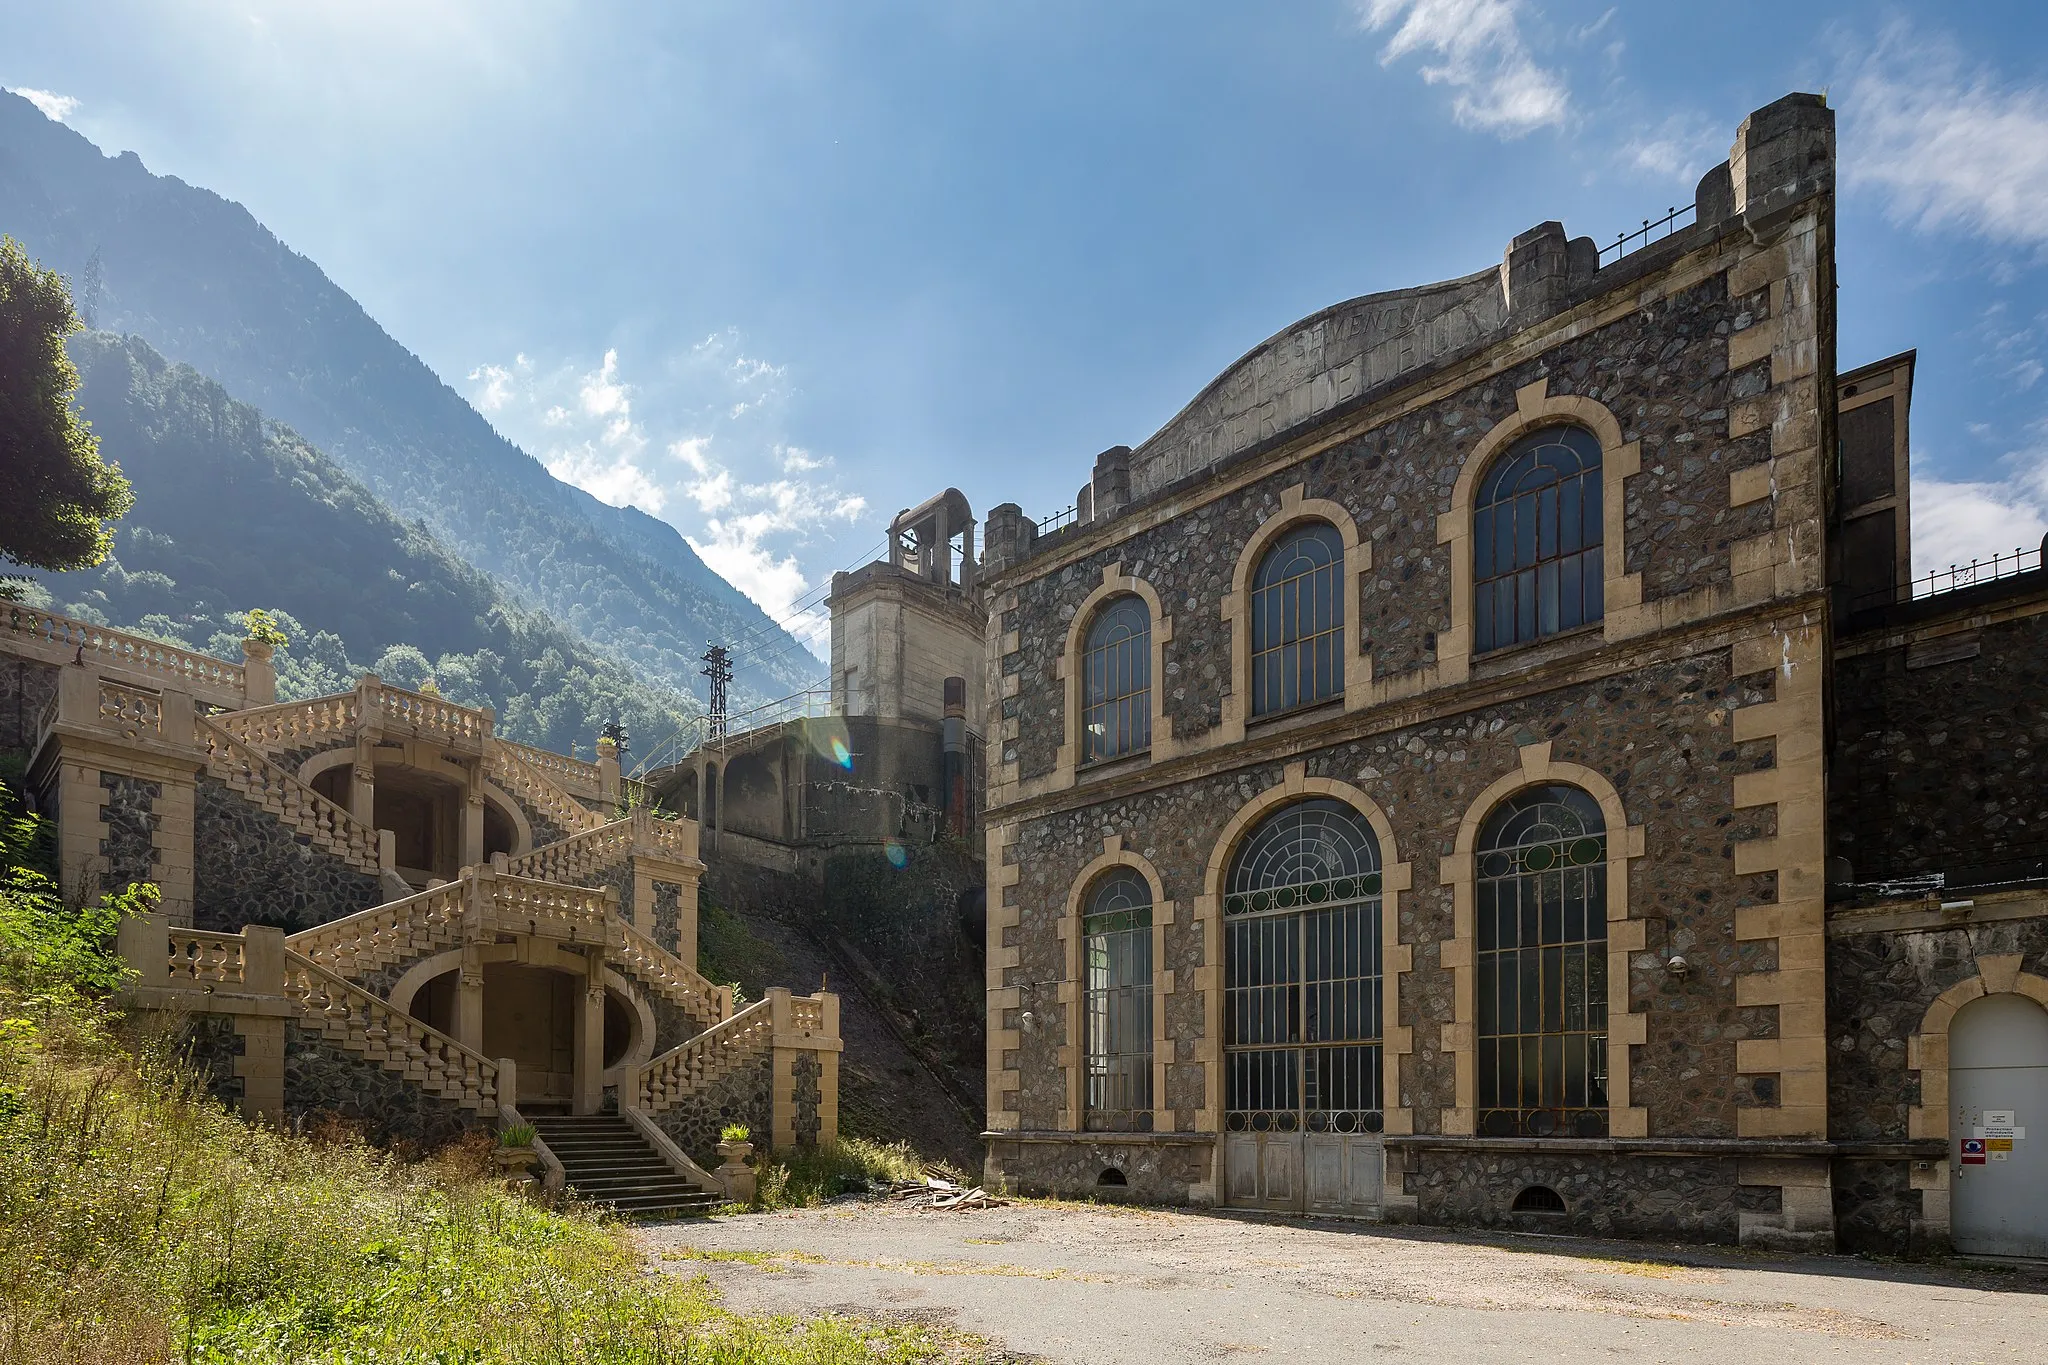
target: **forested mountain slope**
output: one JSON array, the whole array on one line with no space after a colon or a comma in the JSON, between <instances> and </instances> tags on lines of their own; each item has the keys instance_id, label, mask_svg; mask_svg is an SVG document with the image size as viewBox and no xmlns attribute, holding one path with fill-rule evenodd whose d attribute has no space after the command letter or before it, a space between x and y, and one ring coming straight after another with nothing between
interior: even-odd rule
<instances>
[{"instance_id":1,"label":"forested mountain slope","mask_svg":"<svg viewBox=\"0 0 2048 1365\"><path fill-rule=\"evenodd\" d=\"M154 176L131 152L112 158L17 95L0 92L0 231L17 237L40 262L81 285L87 261L98 251L104 285L97 298L83 299L95 325L145 337L172 360L187 363L314 442L404 516L421 518L452 549L596 644L680 691L698 687L697 658L711 641L773 640L739 662L738 692L756 699L783 695L812 683L823 667L699 559L673 527L635 510L611 508L559 479L511 443L306 258L291 251L238 204L170 177Z\"/></svg>"},{"instance_id":2,"label":"forested mountain slope","mask_svg":"<svg viewBox=\"0 0 2048 1365\"><path fill-rule=\"evenodd\" d=\"M542 614L510 602L489 577L459 560L421 522L400 520L371 492L306 441L192 369L168 362L140 339L97 332L74 337L70 350L83 378L78 402L110 460L118 463L135 488L135 507L117 527L115 554L95 571L38 575L57 609L238 659L242 611L258 606L281 614L292 644L277 656L281 698L346 690L365 669L403 686L418 687L429 675L450 700L494 707L506 737L589 756L600 724L620 719L642 748L672 734L701 709L694 700L637 677Z\"/></svg>"}]
</instances>

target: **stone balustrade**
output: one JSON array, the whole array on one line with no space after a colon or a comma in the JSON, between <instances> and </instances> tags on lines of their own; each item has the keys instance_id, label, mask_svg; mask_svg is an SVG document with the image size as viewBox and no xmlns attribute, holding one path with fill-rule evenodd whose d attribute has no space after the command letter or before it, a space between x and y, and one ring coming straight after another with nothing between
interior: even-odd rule
<instances>
[{"instance_id":1,"label":"stone balustrade","mask_svg":"<svg viewBox=\"0 0 2048 1365\"><path fill-rule=\"evenodd\" d=\"M745 1061L772 1048L775 1028L771 1002L765 999L737 1012L717 1025L644 1064L636 1073L630 1090L636 1107L651 1114L667 1110Z\"/></svg>"},{"instance_id":2,"label":"stone balustrade","mask_svg":"<svg viewBox=\"0 0 2048 1365\"><path fill-rule=\"evenodd\" d=\"M770 988L763 998L701 1034L640 1066L620 1091L626 1102L680 1136L693 1128L711 1131L708 1121L716 1111L714 1090L725 1078L748 1067L765 1068L768 1097L768 1143L774 1150L837 1144L838 1061L841 1050L838 996L822 991L810 997L795 997L785 988Z\"/></svg>"},{"instance_id":3,"label":"stone balustrade","mask_svg":"<svg viewBox=\"0 0 2048 1365\"><path fill-rule=\"evenodd\" d=\"M572 834L592 831L605 823L603 817L583 804L551 779L546 773L525 759L517 747L494 741L487 749L487 773L513 795L527 802Z\"/></svg>"},{"instance_id":4,"label":"stone balustrade","mask_svg":"<svg viewBox=\"0 0 2048 1365\"><path fill-rule=\"evenodd\" d=\"M1 622L17 644L41 645L50 662L81 662L111 668L160 685L182 690L212 705L240 705L245 699L245 671L243 666L151 639L19 604L7 604Z\"/></svg>"},{"instance_id":5,"label":"stone balustrade","mask_svg":"<svg viewBox=\"0 0 2048 1365\"><path fill-rule=\"evenodd\" d=\"M219 933L172 926L167 932L165 957L169 981L203 987L238 986L244 982L245 968L242 935Z\"/></svg>"},{"instance_id":6,"label":"stone balustrade","mask_svg":"<svg viewBox=\"0 0 2048 1365\"><path fill-rule=\"evenodd\" d=\"M287 941L290 948L323 968L345 977L363 977L389 966L411 961L460 943L462 923L470 900L467 881L456 881L374 907L293 935Z\"/></svg>"},{"instance_id":7,"label":"stone balustrade","mask_svg":"<svg viewBox=\"0 0 2048 1365\"><path fill-rule=\"evenodd\" d=\"M548 777L571 796L584 800L602 800L607 796L603 770L599 763L563 755L496 737L494 748L514 754L534 769Z\"/></svg>"},{"instance_id":8,"label":"stone balustrade","mask_svg":"<svg viewBox=\"0 0 2048 1365\"><path fill-rule=\"evenodd\" d=\"M632 820L616 820L537 848L530 852L508 860L506 870L516 876L555 882L578 883L597 877L621 863L634 852L636 831Z\"/></svg>"},{"instance_id":9,"label":"stone balustrade","mask_svg":"<svg viewBox=\"0 0 2048 1365\"><path fill-rule=\"evenodd\" d=\"M712 982L624 920L616 920L614 940L609 946L619 965L661 995L678 1005L692 1022L701 1027L709 1027L732 1016L733 987Z\"/></svg>"},{"instance_id":10,"label":"stone balustrade","mask_svg":"<svg viewBox=\"0 0 2048 1365\"><path fill-rule=\"evenodd\" d=\"M283 995L297 1005L301 1017L331 1043L374 1061L431 1094L486 1117L495 1117L499 1102L499 1068L498 1064L297 954L286 952Z\"/></svg>"},{"instance_id":11,"label":"stone balustrade","mask_svg":"<svg viewBox=\"0 0 2048 1365\"><path fill-rule=\"evenodd\" d=\"M337 736L352 736L357 726L359 711L357 693L343 694L245 709L212 717L213 722L242 742L267 753L319 747Z\"/></svg>"},{"instance_id":12,"label":"stone balustrade","mask_svg":"<svg viewBox=\"0 0 2048 1365\"><path fill-rule=\"evenodd\" d=\"M194 717L195 739L212 775L249 800L276 815L318 847L344 860L357 870L375 876L383 867L382 844L376 830L356 819L351 812L324 797L210 718Z\"/></svg>"},{"instance_id":13,"label":"stone balustrade","mask_svg":"<svg viewBox=\"0 0 2048 1365\"><path fill-rule=\"evenodd\" d=\"M408 732L418 737L435 739L460 749L479 752L493 733L493 716L488 709L466 707L447 700L384 683L370 676L357 688L366 714L373 706L380 730Z\"/></svg>"},{"instance_id":14,"label":"stone balustrade","mask_svg":"<svg viewBox=\"0 0 2048 1365\"><path fill-rule=\"evenodd\" d=\"M143 735L158 736L162 734L163 711L161 699L158 695L103 680L99 685L98 726L114 730L126 738L133 739Z\"/></svg>"}]
</instances>

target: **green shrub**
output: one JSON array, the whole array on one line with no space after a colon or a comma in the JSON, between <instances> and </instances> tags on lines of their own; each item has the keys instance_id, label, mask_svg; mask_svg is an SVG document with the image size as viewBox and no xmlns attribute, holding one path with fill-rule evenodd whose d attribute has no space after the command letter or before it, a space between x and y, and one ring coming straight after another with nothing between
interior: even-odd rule
<instances>
[{"instance_id":1,"label":"green shrub","mask_svg":"<svg viewBox=\"0 0 2048 1365\"><path fill-rule=\"evenodd\" d=\"M537 1136L537 1130L533 1124L521 1122L504 1126L498 1130L497 1141L500 1146L510 1148L531 1147Z\"/></svg>"},{"instance_id":2,"label":"green shrub","mask_svg":"<svg viewBox=\"0 0 2048 1365\"><path fill-rule=\"evenodd\" d=\"M721 1131L721 1140L728 1143L745 1142L749 1140L751 1131L747 1125L739 1123L733 1123L725 1126Z\"/></svg>"},{"instance_id":3,"label":"green shrub","mask_svg":"<svg viewBox=\"0 0 2048 1365\"><path fill-rule=\"evenodd\" d=\"M763 1209L815 1206L840 1194L865 1192L874 1184L922 1178L923 1162L907 1142L884 1144L857 1138L842 1138L836 1148L828 1150L802 1150L762 1163L758 1169L757 1202Z\"/></svg>"}]
</instances>

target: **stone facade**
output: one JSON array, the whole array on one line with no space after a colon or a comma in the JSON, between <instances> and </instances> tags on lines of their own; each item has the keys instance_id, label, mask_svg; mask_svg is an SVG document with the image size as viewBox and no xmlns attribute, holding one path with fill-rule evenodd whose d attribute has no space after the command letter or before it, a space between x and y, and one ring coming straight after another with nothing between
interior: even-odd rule
<instances>
[{"instance_id":1,"label":"stone facade","mask_svg":"<svg viewBox=\"0 0 2048 1365\"><path fill-rule=\"evenodd\" d=\"M293 933L360 911L386 899L378 879L357 870L305 842L271 814L247 802L216 780L202 773L197 782L194 824L194 924L201 928L237 933L246 924L272 925Z\"/></svg>"},{"instance_id":2,"label":"stone facade","mask_svg":"<svg viewBox=\"0 0 2048 1365\"><path fill-rule=\"evenodd\" d=\"M707 1086L672 1107L658 1111L652 1116L657 1124L694 1161L708 1169L720 1164L715 1150L723 1127L736 1123L747 1125L757 1146L766 1146L772 1127L774 1105L772 1054L765 1052L733 1068Z\"/></svg>"},{"instance_id":3,"label":"stone facade","mask_svg":"<svg viewBox=\"0 0 2048 1365\"><path fill-rule=\"evenodd\" d=\"M313 1122L328 1115L360 1126L369 1140L384 1146L401 1144L428 1150L485 1124L475 1112L428 1093L374 1061L338 1048L313 1031L289 1022L286 1029L285 1110L293 1121Z\"/></svg>"},{"instance_id":4,"label":"stone facade","mask_svg":"<svg viewBox=\"0 0 2048 1365\"><path fill-rule=\"evenodd\" d=\"M1961 977L2006 980L2031 961L2008 925L1993 963L1928 942L1866 947L1831 920L1824 895L1832 806L1871 797L1827 782L1829 705L1851 770L1922 753L1924 729L1885 716L1914 706L1902 663L1834 661L1830 649L1868 653L1832 614L1842 558L1828 547L1835 506L1831 115L1803 95L1757 111L1698 189L1695 224L1609 263L1550 223L1515 238L1499 271L1327 309L1259 347L1149 442L1099 456L1075 524L1043 536L1011 506L990 513L988 1031L990 1176L1026 1188L1090 1194L1114 1160L1131 1196L1203 1203L1247 1198L1250 1146L1227 1134L1224 878L1257 819L1311 797L1350 805L1379 846L1383 1019L1361 1036L1379 1039L1385 1078L1363 1142L1314 1159L1385 1163L1383 1183L1323 1166L1317 1208L1431 1222L1802 1247L1936 1244L1940 1149L1925 1132L1907 1035ZM1605 1106L1593 1135L1479 1128L1478 830L1518 790L1575 786L1600 810L1606 843ZM1566 423L1599 444L1603 607L1597 623L1486 652L1474 622L1476 489L1518 438ZM1079 909L1094 877L1110 867L1137 872L1152 892L1152 1132L1127 1138L1086 1131ZM1331 593L1342 605L1341 680L1313 704L1265 718L1249 714L1250 579L1265 548L1300 521L1322 521L1343 546ZM1986 663L1952 703L1956 716L2007 715L1977 727L1985 772L1938 798L1895 771L1869 825L1924 819L1931 843L1990 800L2010 841L2043 817L2031 721L2042 652L1980 620ZM1151 748L1094 766L1078 761L1079 646L1094 610L1125 593L1143 599L1152 627ZM1256 1175L1255 1207L1307 1207L1282 1165Z\"/></svg>"},{"instance_id":5,"label":"stone facade","mask_svg":"<svg viewBox=\"0 0 2048 1365\"><path fill-rule=\"evenodd\" d=\"M106 887L115 891L134 883L154 881L157 859L155 836L160 822L153 809L163 790L160 784L102 771L99 782L106 793L102 818L109 832L101 842L101 855L106 861Z\"/></svg>"}]
</instances>

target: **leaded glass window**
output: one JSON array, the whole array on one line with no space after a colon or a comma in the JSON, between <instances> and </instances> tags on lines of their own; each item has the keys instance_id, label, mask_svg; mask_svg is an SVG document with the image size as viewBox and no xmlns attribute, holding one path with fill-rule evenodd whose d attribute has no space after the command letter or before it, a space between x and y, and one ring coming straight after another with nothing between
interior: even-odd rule
<instances>
[{"instance_id":1,"label":"leaded glass window","mask_svg":"<svg viewBox=\"0 0 2048 1365\"><path fill-rule=\"evenodd\" d=\"M1475 504L1473 533L1475 650L1483 651L1547 636L1603 619L1603 580L1601 447L1596 437L1580 427L1560 426L1528 435L1510 447L1483 477Z\"/></svg>"},{"instance_id":2,"label":"leaded glass window","mask_svg":"<svg viewBox=\"0 0 2048 1365\"><path fill-rule=\"evenodd\" d=\"M1355 809L1340 801L1317 798L1286 806L1256 824L1234 858L1224 897L1226 1126L1233 1131L1294 1131L1377 1132L1382 1128L1382 970L1380 849L1372 829Z\"/></svg>"},{"instance_id":3,"label":"leaded glass window","mask_svg":"<svg viewBox=\"0 0 2048 1365\"><path fill-rule=\"evenodd\" d=\"M1251 715L1281 711L1342 693L1344 686L1343 612L1343 543L1335 527L1323 522L1307 522L1291 529L1264 555L1254 575L1250 597Z\"/></svg>"},{"instance_id":4,"label":"leaded glass window","mask_svg":"<svg viewBox=\"0 0 2048 1365\"><path fill-rule=\"evenodd\" d=\"M1549 785L1526 789L1496 807L1482 826L1476 856L1475 916L1478 1013L1478 1132L1482 1135L1601 1136L1607 1133L1607 842L1601 810L1591 797L1576 787Z\"/></svg>"},{"instance_id":5,"label":"leaded glass window","mask_svg":"<svg viewBox=\"0 0 2048 1365\"><path fill-rule=\"evenodd\" d=\"M1090 889L1083 916L1083 1009L1086 1033L1085 1127L1092 1130L1149 1131L1153 1121L1153 1007L1152 900L1148 883L1134 868L1115 868L1104 874Z\"/></svg>"},{"instance_id":6,"label":"leaded glass window","mask_svg":"<svg viewBox=\"0 0 2048 1365\"><path fill-rule=\"evenodd\" d=\"M1143 600L1133 594L1116 598L1098 611L1087 632L1083 660L1083 762L1111 758L1146 749L1150 745L1151 699L1149 612Z\"/></svg>"}]
</instances>

